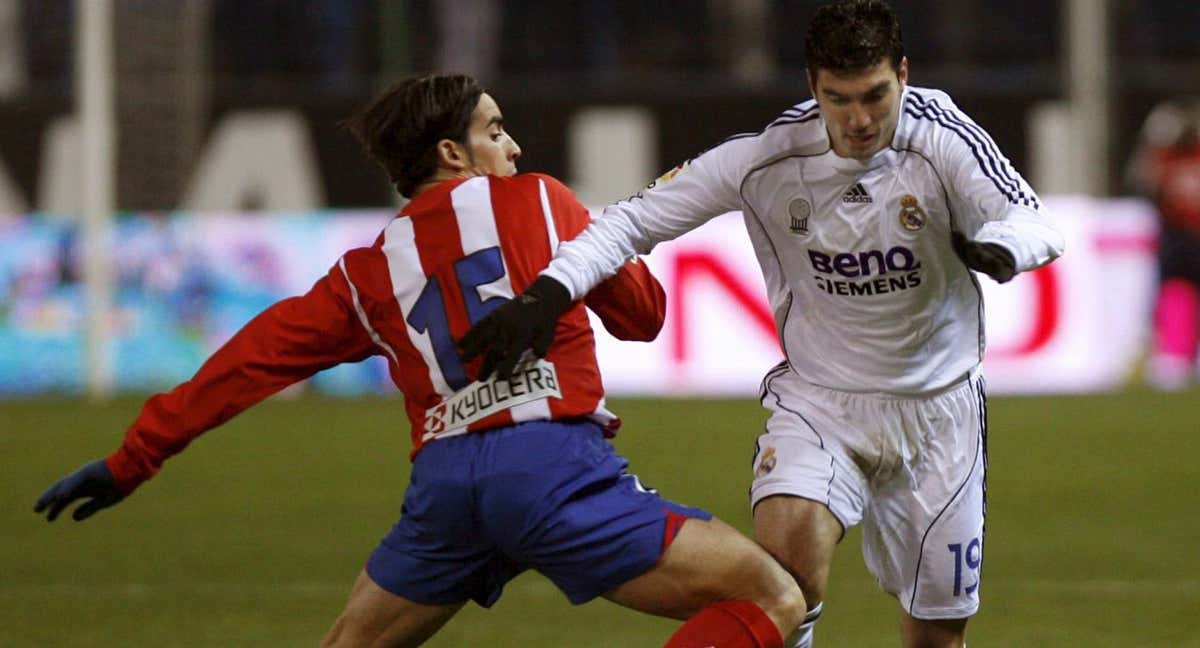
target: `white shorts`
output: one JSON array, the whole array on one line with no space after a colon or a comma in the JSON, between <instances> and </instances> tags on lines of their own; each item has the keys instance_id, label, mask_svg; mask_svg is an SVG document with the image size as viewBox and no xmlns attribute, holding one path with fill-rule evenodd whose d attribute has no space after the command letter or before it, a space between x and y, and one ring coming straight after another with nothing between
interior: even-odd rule
<instances>
[{"instance_id":1,"label":"white shorts","mask_svg":"<svg viewBox=\"0 0 1200 648\"><path fill-rule=\"evenodd\" d=\"M823 503L846 529L862 521L864 560L884 590L896 596L909 614L920 619L968 618L978 610L986 499L986 406L983 377L976 372L939 393L912 398L882 394L841 392L817 386L800 379L784 364L769 372L763 383L762 402L771 414L757 444L751 498L752 507L764 498L776 495L796 496Z\"/></svg>"}]
</instances>

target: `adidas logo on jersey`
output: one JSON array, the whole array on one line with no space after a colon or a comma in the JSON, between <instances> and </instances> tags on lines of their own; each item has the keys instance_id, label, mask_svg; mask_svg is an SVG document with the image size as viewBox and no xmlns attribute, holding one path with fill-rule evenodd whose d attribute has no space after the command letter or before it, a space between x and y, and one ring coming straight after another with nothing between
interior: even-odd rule
<instances>
[{"instance_id":1,"label":"adidas logo on jersey","mask_svg":"<svg viewBox=\"0 0 1200 648\"><path fill-rule=\"evenodd\" d=\"M850 187L842 196L842 203L869 203L874 202L872 198L867 192L860 182Z\"/></svg>"}]
</instances>

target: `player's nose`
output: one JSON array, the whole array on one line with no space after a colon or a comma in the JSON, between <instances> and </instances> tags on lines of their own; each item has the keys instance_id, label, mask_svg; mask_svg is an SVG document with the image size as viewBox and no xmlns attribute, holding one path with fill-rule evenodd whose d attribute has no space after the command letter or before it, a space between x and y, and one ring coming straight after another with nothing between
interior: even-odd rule
<instances>
[{"instance_id":1,"label":"player's nose","mask_svg":"<svg viewBox=\"0 0 1200 648\"><path fill-rule=\"evenodd\" d=\"M518 143L510 136L509 140L510 144L510 149L508 155L508 161L514 161L520 157L522 153L522 151Z\"/></svg>"},{"instance_id":2,"label":"player's nose","mask_svg":"<svg viewBox=\"0 0 1200 648\"><path fill-rule=\"evenodd\" d=\"M864 129L870 126L871 122L871 114L861 106L852 106L849 108L848 123L850 129L855 131Z\"/></svg>"}]
</instances>

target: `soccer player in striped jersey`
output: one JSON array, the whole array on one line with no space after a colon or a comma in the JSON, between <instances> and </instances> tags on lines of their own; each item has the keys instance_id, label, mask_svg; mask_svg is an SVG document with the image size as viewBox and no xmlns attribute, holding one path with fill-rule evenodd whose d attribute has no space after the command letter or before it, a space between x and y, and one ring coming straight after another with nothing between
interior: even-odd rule
<instances>
[{"instance_id":1,"label":"soccer player in striped jersey","mask_svg":"<svg viewBox=\"0 0 1200 648\"><path fill-rule=\"evenodd\" d=\"M939 90L910 87L899 22L891 8L881 0L854 0L820 7L806 32L807 78L813 98L785 112L761 132L732 137L667 174L630 199L612 205L577 238L563 245L537 283L541 292L581 296L627 261L726 212L740 209L760 263L786 359L765 375L760 400L771 413L754 461L751 500L756 538L789 570L801 586L810 610L790 646L811 646L835 549L848 527L863 523L863 558L883 589L898 598L904 646L948 648L964 645L967 619L978 610L984 541L986 442L984 383L979 369L984 353L983 300L975 270L1001 283L1059 257L1064 244L1036 195L983 130ZM475 326L462 343L501 369L527 347L544 314L519 297Z\"/></svg>"},{"instance_id":2,"label":"soccer player in striped jersey","mask_svg":"<svg viewBox=\"0 0 1200 648\"><path fill-rule=\"evenodd\" d=\"M267 396L330 366L382 354L403 397L411 428L413 468L400 519L372 553L323 646L416 646L432 635L470 600L491 607L508 581L528 568L546 574L576 605L600 596L636 610L687 620L667 642L668 647L777 648L805 614L800 588L760 546L704 511L677 504L642 486L609 442L620 422L606 407L585 303L618 339L653 340L663 323L663 289L643 264L633 259L579 302L544 300L563 316L535 359L502 367L503 379L483 380L493 369L461 362L454 343L472 324L529 286L557 247L584 229L590 214L564 185L547 175L516 173L520 148L507 132L499 106L468 76L430 76L399 83L346 122L409 202L370 247L348 251L306 295L280 301L249 322L206 362L192 380L148 400L117 451L80 469L51 486L34 507L53 520L76 499L87 499L72 515L79 521L127 496L191 441Z\"/></svg>"}]
</instances>

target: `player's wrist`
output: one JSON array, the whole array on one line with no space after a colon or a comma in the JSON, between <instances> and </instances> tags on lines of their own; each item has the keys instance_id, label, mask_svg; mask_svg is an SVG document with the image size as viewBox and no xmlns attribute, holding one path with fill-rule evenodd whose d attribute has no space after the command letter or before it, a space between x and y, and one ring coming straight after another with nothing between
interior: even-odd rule
<instances>
[{"instance_id":1,"label":"player's wrist","mask_svg":"<svg viewBox=\"0 0 1200 648\"><path fill-rule=\"evenodd\" d=\"M121 448L104 458L103 462L112 476L114 487L123 497L130 494L144 482L148 480L156 474L157 470L148 471L141 466L144 465L133 456L124 444Z\"/></svg>"},{"instance_id":2,"label":"player's wrist","mask_svg":"<svg viewBox=\"0 0 1200 648\"><path fill-rule=\"evenodd\" d=\"M560 282L545 275L539 275L535 280L526 290L524 294L536 301L541 309L556 317L566 310L572 302L569 290Z\"/></svg>"},{"instance_id":3,"label":"player's wrist","mask_svg":"<svg viewBox=\"0 0 1200 648\"><path fill-rule=\"evenodd\" d=\"M982 252L989 276L1002 283L1011 279L1015 274L1015 257L1006 247L996 243L984 242L977 244Z\"/></svg>"}]
</instances>

